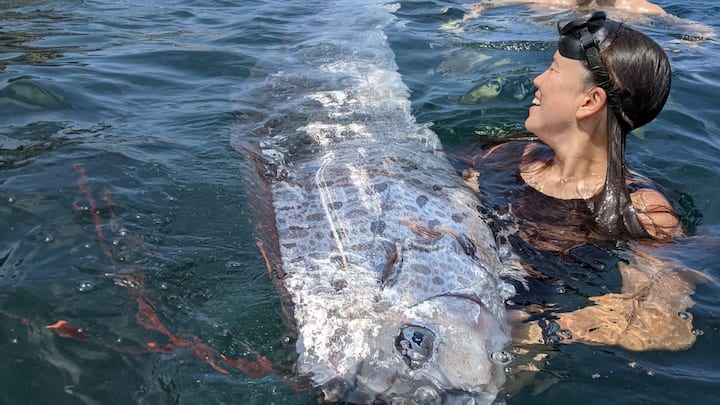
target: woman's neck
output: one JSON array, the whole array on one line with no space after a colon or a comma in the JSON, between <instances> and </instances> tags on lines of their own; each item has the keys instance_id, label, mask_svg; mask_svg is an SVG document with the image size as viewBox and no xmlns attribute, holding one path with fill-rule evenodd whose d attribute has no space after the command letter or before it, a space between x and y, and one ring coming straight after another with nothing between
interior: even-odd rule
<instances>
[{"instance_id":1,"label":"woman's neck","mask_svg":"<svg viewBox=\"0 0 720 405\"><path fill-rule=\"evenodd\" d=\"M577 148L568 147L553 149L554 154L549 160L536 160L530 159L521 165L521 175L527 184L544 194L561 199L588 199L593 197L601 191L605 182L607 163L607 153L605 148L585 145Z\"/></svg>"}]
</instances>

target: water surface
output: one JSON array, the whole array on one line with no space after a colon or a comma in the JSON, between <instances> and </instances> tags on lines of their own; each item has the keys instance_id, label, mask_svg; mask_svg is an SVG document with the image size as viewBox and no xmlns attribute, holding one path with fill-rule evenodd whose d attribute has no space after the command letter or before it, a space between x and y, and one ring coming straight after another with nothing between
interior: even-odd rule
<instances>
[{"instance_id":1,"label":"water surface","mask_svg":"<svg viewBox=\"0 0 720 405\"><path fill-rule=\"evenodd\" d=\"M231 144L232 138L252 138L277 125L294 125L292 110L276 111L277 102L323 83L303 79L302 58L335 58L331 49L302 47L303 42L343 23L330 1L231 1L185 0L127 1L17 0L0 3L0 357L0 403L108 404L147 403L316 403L313 392L294 390L281 372L257 380L237 371L225 376L180 347L167 354L148 351L146 342L166 342L166 336L137 323L137 302L118 281L128 274L145 276L143 291L166 327L189 341L194 337L235 359L262 353L278 365L292 365L292 333L282 318L280 301L253 238L249 202L256 191L241 181L247 166ZM445 144L454 149L521 131L529 100L522 87L545 68L554 50L554 21L568 13L517 6L490 9L478 19L461 22L463 3L447 1L400 2L387 35L419 122L430 122ZM720 90L720 48L715 40L698 41L691 25L659 18L629 20L657 41L668 51L674 71L671 98L658 119L628 139L628 163L657 182L679 208L691 237L663 250L664 254L711 277L720 276L716 255L720 230L720 188L717 95ZM720 383L717 316L720 288L715 281L698 286L691 311L699 338L688 351L635 353L616 348L575 345L541 349L548 356L536 365L542 370L508 395L506 403L713 403ZM720 29L720 7L712 0L656 2L680 18ZM60 319L68 320L89 334L86 341L62 338L44 328ZM506 85L498 96L480 98L472 90L500 78ZM267 95L266 78L281 71L287 76L284 86ZM78 187L78 168L84 169L87 195Z\"/></svg>"}]
</instances>

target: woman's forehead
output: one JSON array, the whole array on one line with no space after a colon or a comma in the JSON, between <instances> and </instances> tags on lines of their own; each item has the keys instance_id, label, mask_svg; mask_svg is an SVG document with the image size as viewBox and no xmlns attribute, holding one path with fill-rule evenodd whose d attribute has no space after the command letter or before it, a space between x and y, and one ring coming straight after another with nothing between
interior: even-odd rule
<instances>
[{"instance_id":1,"label":"woman's forehead","mask_svg":"<svg viewBox=\"0 0 720 405\"><path fill-rule=\"evenodd\" d=\"M583 62L562 56L557 50L553 56L552 63L560 67L571 69L584 70L585 66Z\"/></svg>"}]
</instances>

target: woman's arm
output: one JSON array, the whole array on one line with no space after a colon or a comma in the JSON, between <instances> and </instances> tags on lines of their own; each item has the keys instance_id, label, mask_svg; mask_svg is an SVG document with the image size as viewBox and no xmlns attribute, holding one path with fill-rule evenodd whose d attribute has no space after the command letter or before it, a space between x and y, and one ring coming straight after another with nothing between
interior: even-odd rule
<instances>
[{"instance_id":1,"label":"woman's arm","mask_svg":"<svg viewBox=\"0 0 720 405\"><path fill-rule=\"evenodd\" d=\"M695 285L708 279L698 272L688 269L678 270L672 264L654 257L642 248L636 248L632 263L627 264L622 261L619 265L623 280L622 292L589 298L594 304L571 312L553 313L549 320L527 322L529 315L518 310L511 314L514 340L518 343L528 344L545 343L549 340L556 343L580 343L618 346L632 351L657 350L685 350L692 346L697 338L693 332L692 317L686 310L694 304L690 296L694 293Z\"/></svg>"}]
</instances>

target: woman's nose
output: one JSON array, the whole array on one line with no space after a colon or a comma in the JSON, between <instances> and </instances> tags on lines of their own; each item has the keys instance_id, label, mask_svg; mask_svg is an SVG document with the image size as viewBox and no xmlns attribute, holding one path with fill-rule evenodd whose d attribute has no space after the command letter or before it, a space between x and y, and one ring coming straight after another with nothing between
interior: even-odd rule
<instances>
[{"instance_id":1,"label":"woman's nose","mask_svg":"<svg viewBox=\"0 0 720 405\"><path fill-rule=\"evenodd\" d=\"M532 82L535 87L537 88L539 87L543 77L544 77L545 72L542 73L536 76L535 77Z\"/></svg>"}]
</instances>

